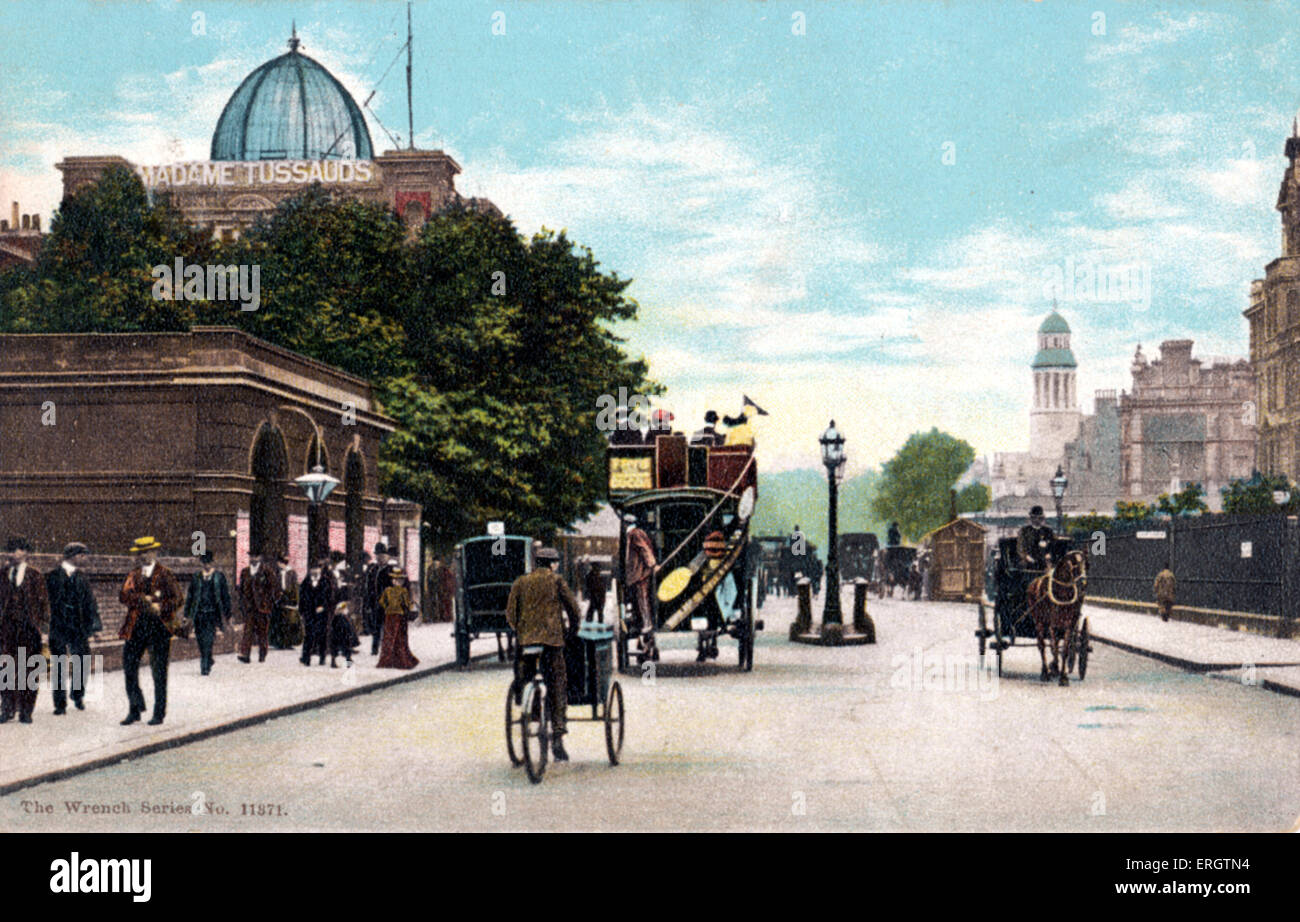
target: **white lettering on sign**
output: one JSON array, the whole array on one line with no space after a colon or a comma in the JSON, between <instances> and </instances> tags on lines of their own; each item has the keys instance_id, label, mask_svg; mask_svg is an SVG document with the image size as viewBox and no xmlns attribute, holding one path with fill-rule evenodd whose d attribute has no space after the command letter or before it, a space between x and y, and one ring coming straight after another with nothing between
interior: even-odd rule
<instances>
[{"instance_id":1,"label":"white lettering on sign","mask_svg":"<svg viewBox=\"0 0 1300 922\"><path fill-rule=\"evenodd\" d=\"M1253 555L1253 543L1249 541L1243 541L1241 544L1241 549L1240 553L1242 558L1251 558Z\"/></svg>"},{"instance_id":2,"label":"white lettering on sign","mask_svg":"<svg viewBox=\"0 0 1300 922\"><path fill-rule=\"evenodd\" d=\"M1138 531L1136 534L1136 538L1140 539L1155 540L1161 540L1165 539L1167 535L1165 531Z\"/></svg>"},{"instance_id":3,"label":"white lettering on sign","mask_svg":"<svg viewBox=\"0 0 1300 922\"><path fill-rule=\"evenodd\" d=\"M328 184L369 183L374 179L373 162L364 160L277 160L246 162L185 162L169 164L136 166L135 171L145 185L152 188L188 186L228 186L283 185L319 182Z\"/></svg>"}]
</instances>

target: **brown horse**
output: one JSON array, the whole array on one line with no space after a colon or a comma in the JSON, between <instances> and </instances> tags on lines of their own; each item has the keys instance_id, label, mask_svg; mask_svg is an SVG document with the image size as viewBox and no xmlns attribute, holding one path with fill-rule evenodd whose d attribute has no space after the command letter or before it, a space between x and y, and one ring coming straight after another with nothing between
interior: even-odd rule
<instances>
[{"instance_id":1,"label":"brown horse","mask_svg":"<svg viewBox=\"0 0 1300 922\"><path fill-rule=\"evenodd\" d=\"M1042 666L1041 680L1047 681L1051 674L1058 674L1061 687L1069 684L1067 673L1068 646L1074 636L1084 599L1087 576L1086 557L1082 551L1076 550L1068 553L1042 576L1034 580L1028 588L1026 599L1035 627ZM1045 642L1050 638L1052 661L1050 671L1046 659Z\"/></svg>"}]
</instances>

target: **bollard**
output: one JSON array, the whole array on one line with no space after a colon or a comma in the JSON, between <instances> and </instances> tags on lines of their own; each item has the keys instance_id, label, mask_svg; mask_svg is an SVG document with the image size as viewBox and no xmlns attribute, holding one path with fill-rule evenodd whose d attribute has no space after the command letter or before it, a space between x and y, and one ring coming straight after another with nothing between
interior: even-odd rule
<instances>
[{"instance_id":1,"label":"bollard","mask_svg":"<svg viewBox=\"0 0 1300 922\"><path fill-rule=\"evenodd\" d=\"M874 623L867 611L867 581L859 577L854 582L853 627L855 633L866 635L868 643L874 644L876 640Z\"/></svg>"},{"instance_id":2,"label":"bollard","mask_svg":"<svg viewBox=\"0 0 1300 922\"><path fill-rule=\"evenodd\" d=\"M798 635L811 633L812 627L812 616L811 587L809 578L803 577L798 580L797 585L798 611L796 619L790 627L790 637L792 641Z\"/></svg>"}]
</instances>

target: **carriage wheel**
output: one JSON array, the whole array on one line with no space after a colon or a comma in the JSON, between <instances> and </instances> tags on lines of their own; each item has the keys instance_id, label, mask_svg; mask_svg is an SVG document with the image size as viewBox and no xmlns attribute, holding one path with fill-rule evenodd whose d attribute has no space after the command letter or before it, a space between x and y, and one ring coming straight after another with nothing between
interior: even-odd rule
<instances>
[{"instance_id":1,"label":"carriage wheel","mask_svg":"<svg viewBox=\"0 0 1300 922\"><path fill-rule=\"evenodd\" d=\"M539 783L544 775L549 754L549 715L544 684L534 679L528 685L523 693L521 720L523 760L529 778L532 783Z\"/></svg>"},{"instance_id":2,"label":"carriage wheel","mask_svg":"<svg viewBox=\"0 0 1300 922\"><path fill-rule=\"evenodd\" d=\"M1000 678L1003 673L1003 652L1005 645L1000 630L1000 624L996 607L994 611L993 622L994 626L993 630L997 660L997 674Z\"/></svg>"},{"instance_id":3,"label":"carriage wheel","mask_svg":"<svg viewBox=\"0 0 1300 922\"><path fill-rule=\"evenodd\" d=\"M1079 640L1078 655L1078 676L1081 681L1086 677L1089 649L1089 631L1088 620L1086 617L1083 622Z\"/></svg>"},{"instance_id":4,"label":"carriage wheel","mask_svg":"<svg viewBox=\"0 0 1300 922\"><path fill-rule=\"evenodd\" d=\"M459 667L468 667L470 659L470 640L467 628L458 624L454 629L454 641L456 662Z\"/></svg>"},{"instance_id":5,"label":"carriage wheel","mask_svg":"<svg viewBox=\"0 0 1300 922\"><path fill-rule=\"evenodd\" d=\"M607 754L611 765L618 765L623 742L625 728L623 695L619 682L613 681L606 699L604 719Z\"/></svg>"},{"instance_id":6,"label":"carriage wheel","mask_svg":"<svg viewBox=\"0 0 1300 922\"><path fill-rule=\"evenodd\" d=\"M981 601L978 606L979 622L979 628L977 632L979 651L979 655L982 661L986 652L986 639L988 635L986 609Z\"/></svg>"},{"instance_id":7,"label":"carriage wheel","mask_svg":"<svg viewBox=\"0 0 1300 922\"><path fill-rule=\"evenodd\" d=\"M623 621L623 609L620 601L615 619L615 638L614 642L616 655L616 666L619 672L627 672L629 668L629 639Z\"/></svg>"},{"instance_id":8,"label":"carriage wheel","mask_svg":"<svg viewBox=\"0 0 1300 922\"><path fill-rule=\"evenodd\" d=\"M520 706L522 699L522 686L516 681L512 680L508 689L505 716L507 749L512 766L519 766L522 762L522 742L523 724Z\"/></svg>"}]
</instances>

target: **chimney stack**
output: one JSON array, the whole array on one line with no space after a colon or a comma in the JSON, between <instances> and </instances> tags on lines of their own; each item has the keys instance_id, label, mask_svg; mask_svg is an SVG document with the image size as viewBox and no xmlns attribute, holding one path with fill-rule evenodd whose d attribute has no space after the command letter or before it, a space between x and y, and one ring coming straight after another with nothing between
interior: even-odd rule
<instances>
[{"instance_id":1,"label":"chimney stack","mask_svg":"<svg viewBox=\"0 0 1300 922\"><path fill-rule=\"evenodd\" d=\"M19 229L20 223L20 218L19 203L15 201L12 203L10 227L14 230Z\"/></svg>"}]
</instances>

